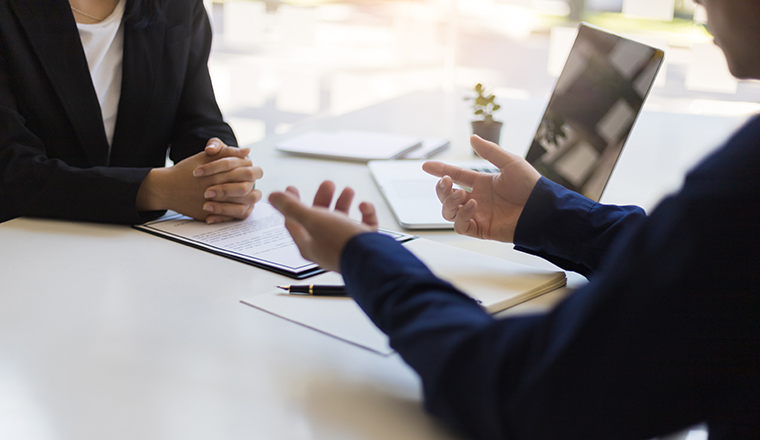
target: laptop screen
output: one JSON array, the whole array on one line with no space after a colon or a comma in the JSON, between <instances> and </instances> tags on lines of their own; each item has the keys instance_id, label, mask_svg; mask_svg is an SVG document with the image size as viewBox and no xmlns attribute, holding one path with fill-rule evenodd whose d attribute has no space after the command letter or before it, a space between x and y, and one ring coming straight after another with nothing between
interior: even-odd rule
<instances>
[{"instance_id":1,"label":"laptop screen","mask_svg":"<svg viewBox=\"0 0 760 440\"><path fill-rule=\"evenodd\" d=\"M595 201L599 200L663 60L664 55L661 50L582 24L577 36L527 154L526 159L544 176Z\"/></svg>"}]
</instances>

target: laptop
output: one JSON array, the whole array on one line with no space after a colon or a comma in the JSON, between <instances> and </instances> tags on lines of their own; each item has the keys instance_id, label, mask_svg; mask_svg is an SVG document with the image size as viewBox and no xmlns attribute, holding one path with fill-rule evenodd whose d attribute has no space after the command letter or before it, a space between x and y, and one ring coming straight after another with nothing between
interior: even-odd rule
<instances>
[{"instance_id":1,"label":"laptop","mask_svg":"<svg viewBox=\"0 0 760 440\"><path fill-rule=\"evenodd\" d=\"M583 23L579 27L578 33L525 158L545 177L595 201L599 200L654 81L664 58L663 51ZM407 229L448 229L454 226L441 217L441 206L435 194L434 186L438 179L421 171L421 161L370 161L369 167L374 180L401 226ZM449 163L463 167L495 172L494 167L482 160Z\"/></svg>"}]
</instances>

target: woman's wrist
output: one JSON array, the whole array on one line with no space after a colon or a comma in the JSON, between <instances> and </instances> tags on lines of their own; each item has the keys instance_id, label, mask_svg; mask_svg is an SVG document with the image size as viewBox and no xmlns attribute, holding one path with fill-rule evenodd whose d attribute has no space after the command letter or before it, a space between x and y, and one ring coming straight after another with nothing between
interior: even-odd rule
<instances>
[{"instance_id":1,"label":"woman's wrist","mask_svg":"<svg viewBox=\"0 0 760 440\"><path fill-rule=\"evenodd\" d=\"M136 203L136 209L141 212L146 211L156 211L170 209L166 201L163 190L166 187L165 182L168 168L153 168L148 173L142 183L138 191Z\"/></svg>"}]
</instances>

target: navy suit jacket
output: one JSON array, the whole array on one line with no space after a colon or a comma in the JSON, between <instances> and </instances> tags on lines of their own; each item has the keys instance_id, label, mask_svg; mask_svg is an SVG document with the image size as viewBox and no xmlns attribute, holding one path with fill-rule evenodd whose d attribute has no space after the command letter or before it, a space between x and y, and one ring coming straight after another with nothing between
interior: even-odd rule
<instances>
[{"instance_id":1,"label":"navy suit jacket","mask_svg":"<svg viewBox=\"0 0 760 440\"><path fill-rule=\"evenodd\" d=\"M67 0L0 0L0 221L20 216L36 216L131 224L144 221L145 217L135 210L137 190L150 168L164 166L168 147L172 160L178 161L203 150L207 140L215 136L232 145L237 145L232 130L223 120L214 96L207 66L211 42L211 30L202 0L172 0L167 3L164 21L142 25L135 19L124 19L123 80L113 143L110 155L98 103L75 22ZM128 0L125 17L130 14L132 2Z\"/></svg>"},{"instance_id":2,"label":"navy suit jacket","mask_svg":"<svg viewBox=\"0 0 760 440\"><path fill-rule=\"evenodd\" d=\"M421 262L390 238L370 233L354 237L346 246L340 264L349 292L377 325L389 335L392 347L420 374L427 410L473 437L484 439L647 439L702 422L708 423L711 439L760 439L760 142L760 118L755 117L723 147L690 172L681 190L663 201L648 217L640 208L601 205L543 179L538 182L519 221L515 237L516 248L546 257L565 268L588 274L590 283L567 297L551 313L497 320L484 312L475 302L432 274Z\"/></svg>"}]
</instances>

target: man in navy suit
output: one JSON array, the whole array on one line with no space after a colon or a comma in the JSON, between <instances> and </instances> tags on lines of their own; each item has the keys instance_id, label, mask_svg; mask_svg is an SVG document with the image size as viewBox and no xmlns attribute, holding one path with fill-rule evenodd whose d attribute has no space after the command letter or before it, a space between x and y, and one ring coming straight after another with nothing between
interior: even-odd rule
<instances>
[{"instance_id":1,"label":"man in navy suit","mask_svg":"<svg viewBox=\"0 0 760 440\"><path fill-rule=\"evenodd\" d=\"M563 267L586 274L590 281L547 314L494 320L473 301L437 277L393 239L375 232L377 220L373 206L361 203L362 225L346 219L354 191L345 189L332 212L328 211L335 187L328 181L319 188L312 208L300 203L295 187L270 195L270 201L286 216L286 225L304 256L328 269L342 272L348 291L422 379L426 407L431 413L477 439L648 439L705 421L712 439L760 439L760 169L760 117L756 117L689 173L680 192L666 198L648 217L640 208L602 205L548 181L521 158L479 138L471 138L473 148L502 171L497 175L481 174L436 162L425 163L425 170L441 178L436 188L444 213L460 234L514 243L518 249L545 257ZM724 50L731 71L736 77L760 79L760 0L699 0L706 8L716 44ZM453 183L473 188L469 193L453 187Z\"/></svg>"}]
</instances>

